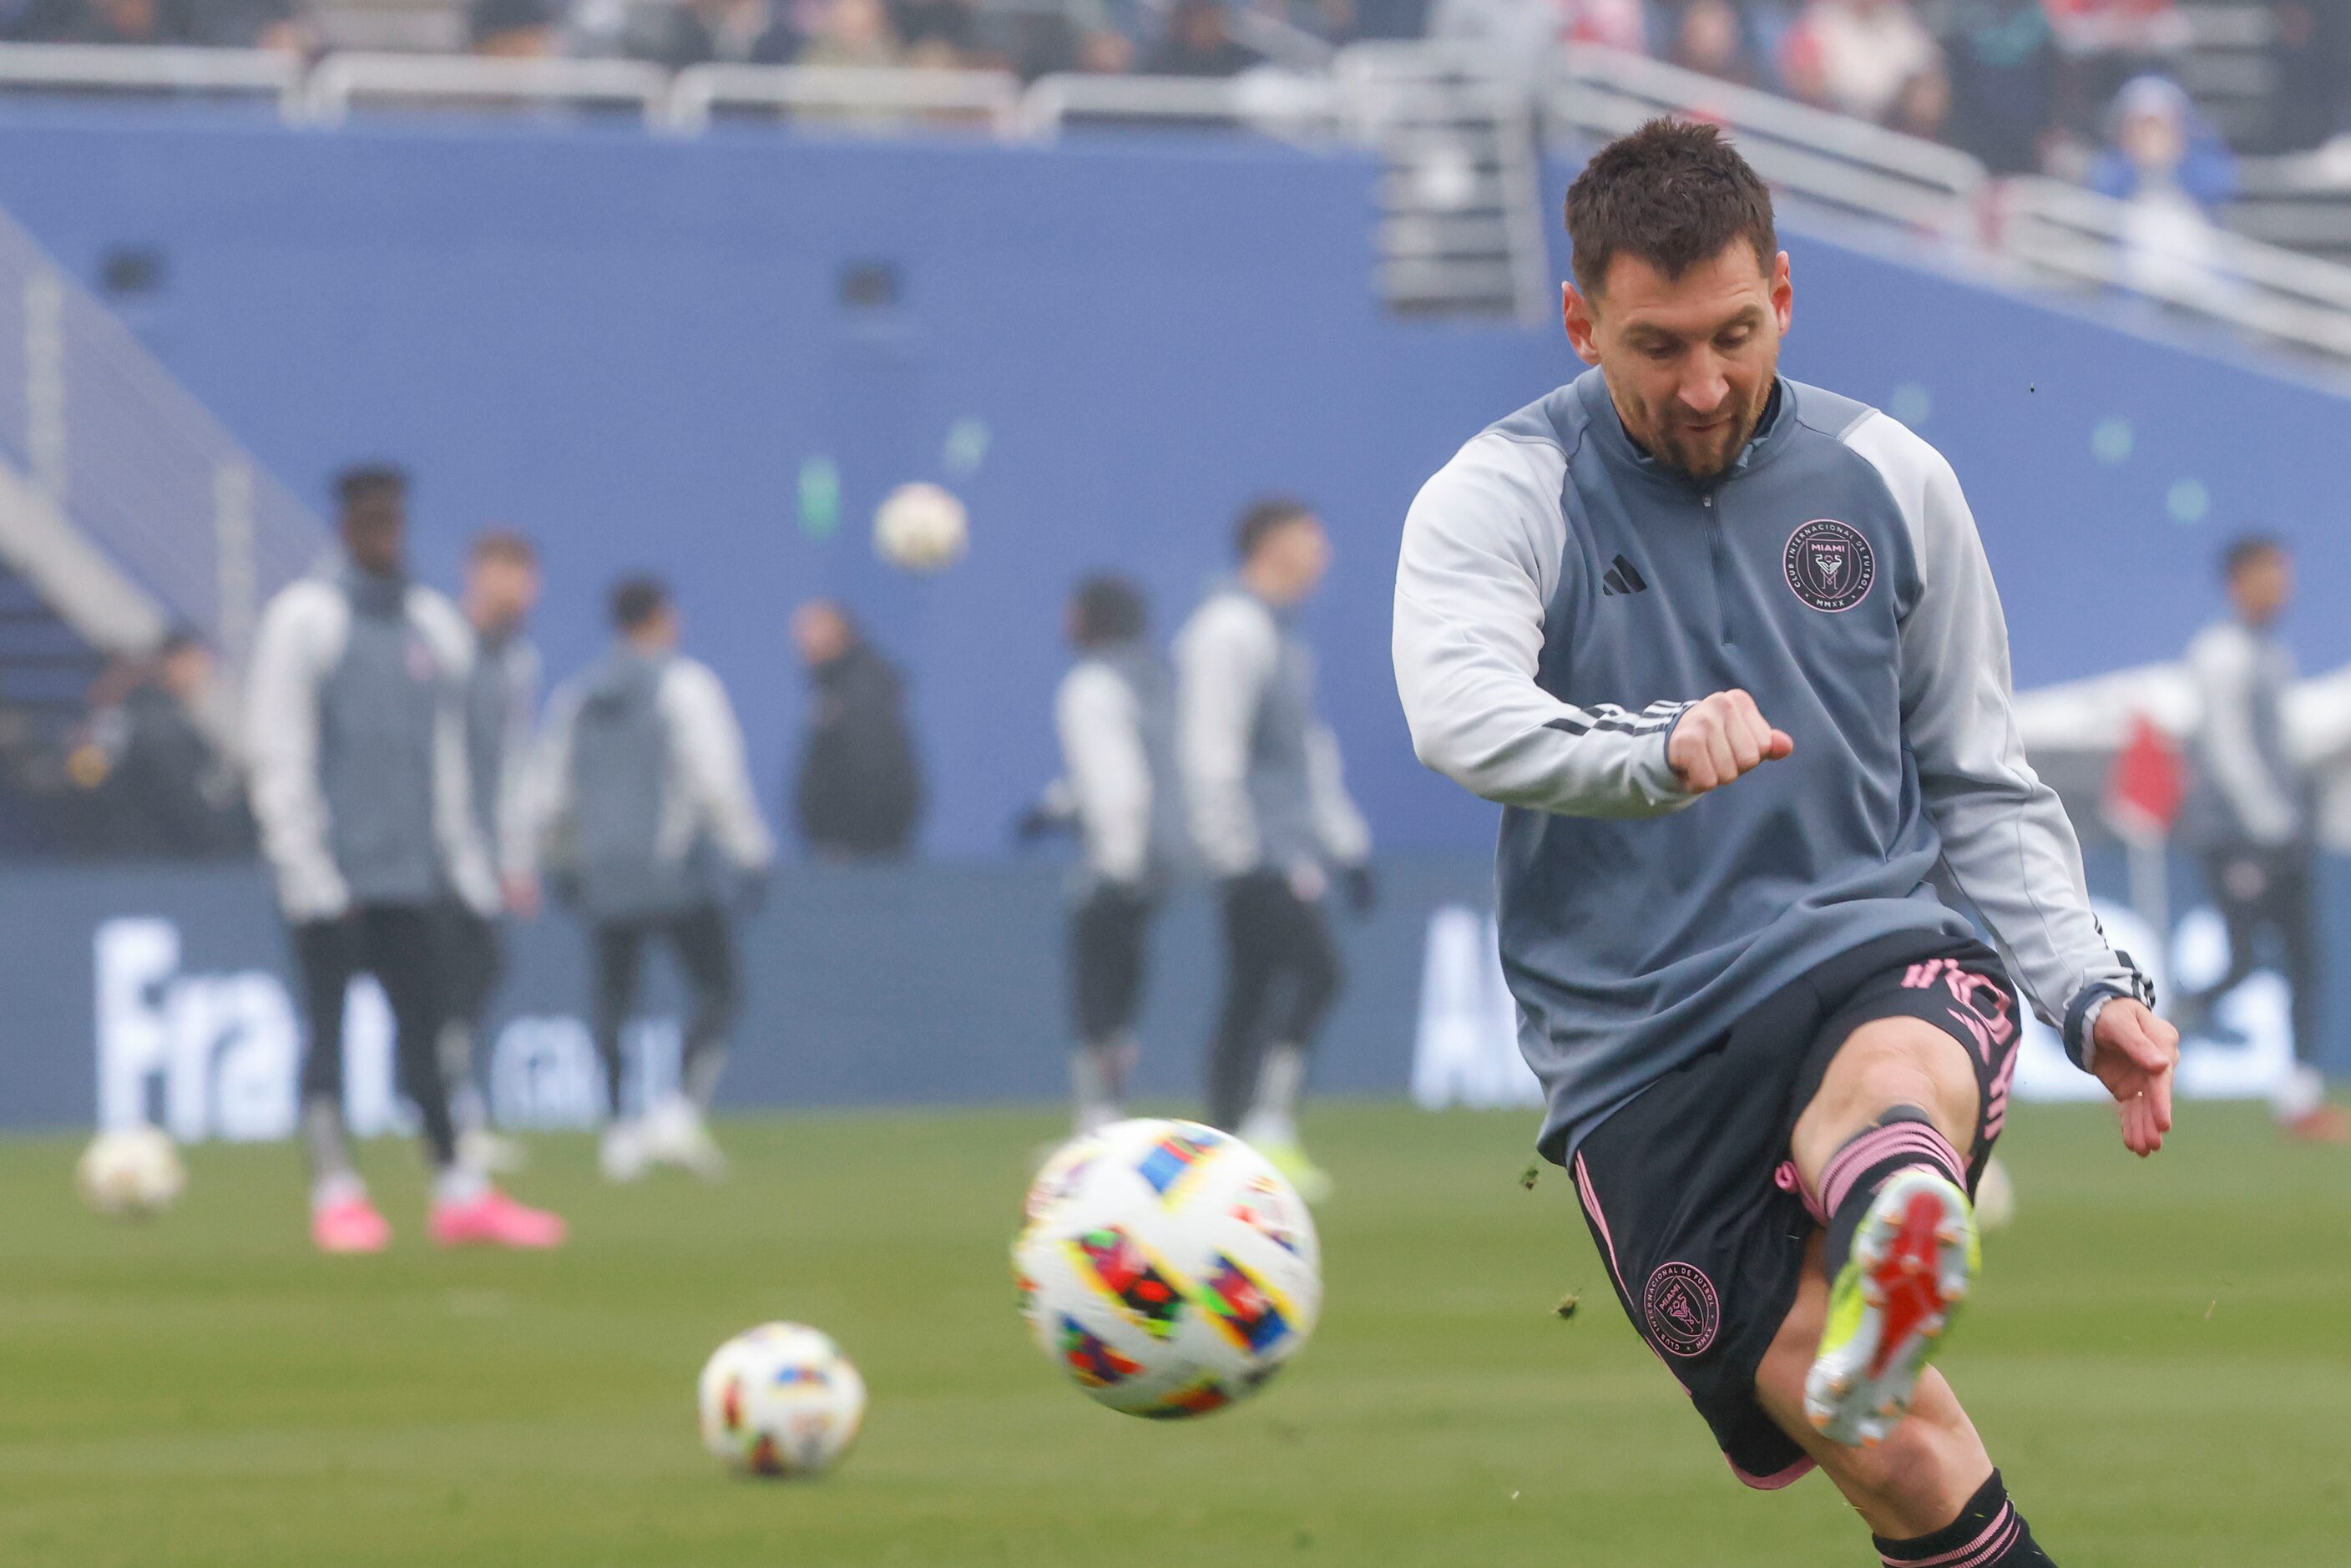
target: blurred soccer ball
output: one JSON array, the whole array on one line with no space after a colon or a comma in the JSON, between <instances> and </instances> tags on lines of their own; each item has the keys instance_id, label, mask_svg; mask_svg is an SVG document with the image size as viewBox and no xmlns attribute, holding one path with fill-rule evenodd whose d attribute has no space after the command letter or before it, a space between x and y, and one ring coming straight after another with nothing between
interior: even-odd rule
<instances>
[{"instance_id":1,"label":"blurred soccer ball","mask_svg":"<svg viewBox=\"0 0 2351 1568\"><path fill-rule=\"evenodd\" d=\"M867 1394L861 1375L828 1335L801 1324L778 1322L749 1329L723 1343L706 1363L699 1380L700 1429L706 1448L731 1469L767 1477L813 1477L835 1465L857 1437Z\"/></svg>"},{"instance_id":2,"label":"blurred soccer ball","mask_svg":"<svg viewBox=\"0 0 2351 1568\"><path fill-rule=\"evenodd\" d=\"M876 552L884 559L906 570L926 573L941 570L963 557L968 542L968 522L965 507L953 494L934 483L915 482L901 486L890 493L876 512L873 531Z\"/></svg>"},{"instance_id":3,"label":"blurred soccer ball","mask_svg":"<svg viewBox=\"0 0 2351 1568\"><path fill-rule=\"evenodd\" d=\"M1253 1148L1229 1135L1189 1121L1129 1120L1088 1134L1057 1151L1032 1184L1013 1259L1020 1307L1039 1346L1089 1396L1119 1412L1160 1418L1193 1416L1216 1410L1254 1393L1301 1348L1316 1324L1322 1294L1317 1239L1309 1209L1288 1181Z\"/></svg>"},{"instance_id":4,"label":"blurred soccer ball","mask_svg":"<svg viewBox=\"0 0 2351 1568\"><path fill-rule=\"evenodd\" d=\"M168 1207L185 1189L186 1173L171 1137L152 1125L102 1132L86 1148L76 1166L77 1186L86 1203L101 1215L141 1218Z\"/></svg>"},{"instance_id":5,"label":"blurred soccer ball","mask_svg":"<svg viewBox=\"0 0 2351 1568\"><path fill-rule=\"evenodd\" d=\"M1996 1154L1989 1160L1980 1179L1974 1199L1974 1211L1980 1231L1990 1232L2006 1229L2015 1219L2017 1200L2013 1180Z\"/></svg>"}]
</instances>

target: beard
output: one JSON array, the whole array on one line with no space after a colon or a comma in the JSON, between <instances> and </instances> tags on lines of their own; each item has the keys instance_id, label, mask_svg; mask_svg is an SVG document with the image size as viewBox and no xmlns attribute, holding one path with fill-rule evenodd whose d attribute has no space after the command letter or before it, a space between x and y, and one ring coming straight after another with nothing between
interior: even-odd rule
<instances>
[{"instance_id":1,"label":"beard","mask_svg":"<svg viewBox=\"0 0 2351 1568\"><path fill-rule=\"evenodd\" d=\"M1625 400L1611 394L1627 434L1658 465L1689 480L1705 481L1719 476L1735 463L1749 444L1769 407L1777 384L1775 369L1759 379L1752 392L1742 399L1737 392L1727 398L1709 421L1697 422L1677 401L1657 406L1635 405L1638 419L1628 417ZM1708 428L1695 429L1691 425L1701 423Z\"/></svg>"},{"instance_id":2,"label":"beard","mask_svg":"<svg viewBox=\"0 0 2351 1568\"><path fill-rule=\"evenodd\" d=\"M1687 478L1704 480L1720 476L1737 461L1760 424L1771 384L1767 382L1750 400L1741 402L1729 401L1703 430L1689 428L1694 422L1677 413L1652 419L1652 430L1642 443L1654 459Z\"/></svg>"}]
</instances>

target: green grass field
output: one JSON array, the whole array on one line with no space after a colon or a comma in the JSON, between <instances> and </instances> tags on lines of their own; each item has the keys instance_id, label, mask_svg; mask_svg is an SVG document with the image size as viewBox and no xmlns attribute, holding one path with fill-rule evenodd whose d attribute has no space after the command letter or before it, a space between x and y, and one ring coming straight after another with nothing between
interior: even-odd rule
<instances>
[{"instance_id":1,"label":"green grass field","mask_svg":"<svg viewBox=\"0 0 2351 1568\"><path fill-rule=\"evenodd\" d=\"M423 1241L414 1155L387 1144L366 1155L402 1239L384 1258L324 1260L308 1251L292 1148L197 1148L183 1206L151 1226L102 1224L75 1203L66 1141L0 1145L0 1565L960 1565L1855 1564L1875 1562L1861 1530L1818 1478L1771 1497L1738 1487L1680 1395L1623 1321L1558 1172L1521 1191L1531 1119L1353 1105L1322 1108L1311 1128L1341 1187L1322 1211L1328 1305L1315 1343L1259 1401L1195 1424L1145 1424L1092 1406L1032 1350L1014 1312L1005 1258L1030 1153L1056 1126L1043 1112L761 1119L724 1126L736 1175L715 1190L678 1178L607 1190L584 1137L544 1138L517 1190L572 1218L573 1245L555 1257L436 1253ZM1944 1360L2043 1539L2062 1564L2351 1564L2351 1155L2279 1145L2251 1107L2189 1107L2170 1150L2144 1166L2121 1153L2100 1110L2022 1110L2003 1144L2022 1193L2019 1226L1989 1241L1985 1287ZM771 1316L822 1325L859 1361L873 1393L864 1438L841 1472L806 1486L731 1480L704 1458L693 1430L693 1377L721 1338ZM1571 1291L1584 1305L1566 1322L1552 1309Z\"/></svg>"}]
</instances>

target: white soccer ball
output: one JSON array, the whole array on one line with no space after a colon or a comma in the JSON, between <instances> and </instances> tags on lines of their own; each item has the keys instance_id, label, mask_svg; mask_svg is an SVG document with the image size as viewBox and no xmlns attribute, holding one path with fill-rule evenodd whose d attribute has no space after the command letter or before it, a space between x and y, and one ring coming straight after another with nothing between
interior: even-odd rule
<instances>
[{"instance_id":1,"label":"white soccer ball","mask_svg":"<svg viewBox=\"0 0 2351 1568\"><path fill-rule=\"evenodd\" d=\"M183 1191L187 1176L171 1136L151 1125L101 1132L85 1149L76 1166L76 1184L84 1200L95 1211L110 1217L144 1218L166 1209Z\"/></svg>"},{"instance_id":2,"label":"white soccer ball","mask_svg":"<svg viewBox=\"0 0 2351 1568\"><path fill-rule=\"evenodd\" d=\"M883 500L874 517L873 536L876 551L885 560L904 570L922 573L936 571L961 559L968 544L968 520L965 507L956 497L940 486L924 481L901 485Z\"/></svg>"},{"instance_id":3,"label":"white soccer ball","mask_svg":"<svg viewBox=\"0 0 2351 1568\"><path fill-rule=\"evenodd\" d=\"M767 1477L810 1477L821 1474L840 1460L858 1435L866 1404L866 1388L856 1368L826 1333L799 1324L778 1322L752 1328L722 1343L707 1362L699 1379L700 1429L705 1448L731 1469Z\"/></svg>"},{"instance_id":4,"label":"white soccer ball","mask_svg":"<svg viewBox=\"0 0 2351 1568\"><path fill-rule=\"evenodd\" d=\"M1240 1140L1194 1122L1135 1119L1111 1124L1059 1149L1032 1184L1013 1261L1020 1308L1040 1349L1092 1398L1123 1413L1166 1419L1207 1414L1255 1393L1304 1345L1318 1318L1322 1293L1319 1245L1309 1209L1290 1183L1264 1157Z\"/></svg>"}]
</instances>

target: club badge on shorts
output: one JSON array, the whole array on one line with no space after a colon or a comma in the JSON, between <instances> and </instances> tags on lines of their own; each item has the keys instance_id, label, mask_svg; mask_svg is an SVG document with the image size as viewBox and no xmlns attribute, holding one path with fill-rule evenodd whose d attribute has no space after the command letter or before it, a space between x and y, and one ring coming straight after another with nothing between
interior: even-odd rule
<instances>
[{"instance_id":1,"label":"club badge on shorts","mask_svg":"<svg viewBox=\"0 0 2351 1568\"><path fill-rule=\"evenodd\" d=\"M1698 1355L1711 1346L1720 1327L1720 1308L1716 1290L1705 1272L1687 1263L1670 1261L1659 1266L1650 1276L1643 1296L1644 1315L1653 1339L1664 1349L1684 1358Z\"/></svg>"},{"instance_id":2,"label":"club badge on shorts","mask_svg":"<svg viewBox=\"0 0 2351 1568\"><path fill-rule=\"evenodd\" d=\"M1876 565L1870 544L1860 531L1843 521L1823 518L1804 522L1790 538L1783 559L1789 586L1803 602L1819 611L1833 612L1846 611L1865 600L1874 582Z\"/></svg>"}]
</instances>

